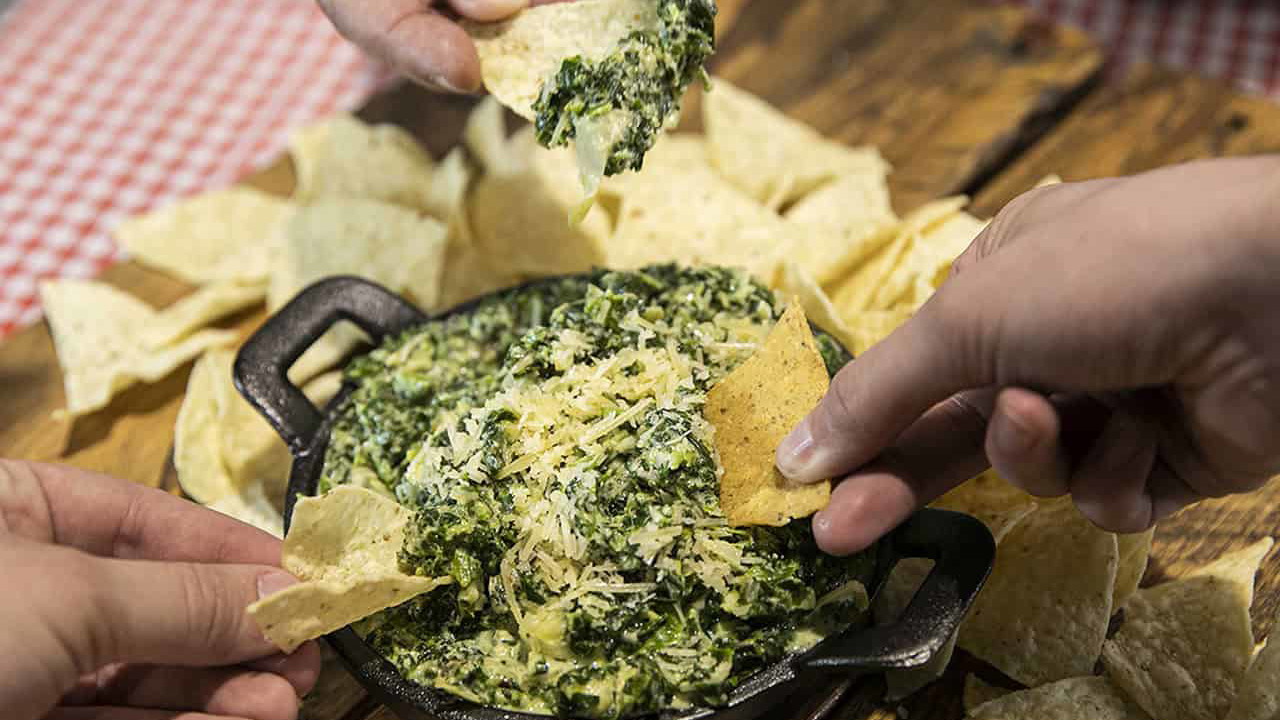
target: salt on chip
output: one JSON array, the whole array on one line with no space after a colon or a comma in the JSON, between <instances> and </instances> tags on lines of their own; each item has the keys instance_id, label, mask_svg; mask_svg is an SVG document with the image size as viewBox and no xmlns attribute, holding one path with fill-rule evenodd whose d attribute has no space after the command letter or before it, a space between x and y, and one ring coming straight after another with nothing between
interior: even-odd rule
<instances>
[{"instance_id":1,"label":"salt on chip","mask_svg":"<svg viewBox=\"0 0 1280 720\"><path fill-rule=\"evenodd\" d=\"M1137 590L1147 567L1154 534L1154 527L1143 533L1117 535L1119 558L1113 601L1113 612L1123 607L1127 601Z\"/></svg>"},{"instance_id":2,"label":"salt on chip","mask_svg":"<svg viewBox=\"0 0 1280 720\"><path fill-rule=\"evenodd\" d=\"M235 281L216 281L201 287L158 313L155 321L147 326L141 338L145 344L155 347L171 344L215 321L263 302L266 295L266 285L261 283L246 284Z\"/></svg>"},{"instance_id":3,"label":"salt on chip","mask_svg":"<svg viewBox=\"0 0 1280 720\"><path fill-rule=\"evenodd\" d=\"M801 197L832 179L852 175L868 175L874 178L883 177L890 168L874 147L853 148L829 140L810 127L792 119L763 100L734 86L723 78L715 78L703 101L703 116L711 162L728 180L757 201L775 209Z\"/></svg>"},{"instance_id":4,"label":"salt on chip","mask_svg":"<svg viewBox=\"0 0 1280 720\"><path fill-rule=\"evenodd\" d=\"M724 471L720 487L720 505L731 525L783 525L793 518L805 517L825 507L830 497L830 481L798 486L788 482L774 466L775 448L799 421L819 403L829 384L827 370L800 305L793 301L755 353L708 391L704 414L714 428L714 443Z\"/></svg>"},{"instance_id":5,"label":"salt on chip","mask_svg":"<svg viewBox=\"0 0 1280 720\"><path fill-rule=\"evenodd\" d=\"M1103 662L1109 676L1148 713L1162 720L1215 720L1225 716L1236 698L1237 689L1249 665L1254 647L1249 609L1252 602L1255 574L1274 543L1269 537L1245 549L1228 554L1176 580L1137 591L1126 604L1124 623L1103 649Z\"/></svg>"},{"instance_id":6,"label":"salt on chip","mask_svg":"<svg viewBox=\"0 0 1280 720\"><path fill-rule=\"evenodd\" d=\"M433 166L431 158L410 134L402 128L390 124L369 125L349 114L340 114L294 131L289 140L289 151L294 163L296 179L295 198L299 203L311 203L322 199L355 198L383 201L414 209L426 209Z\"/></svg>"},{"instance_id":7,"label":"salt on chip","mask_svg":"<svg viewBox=\"0 0 1280 720\"><path fill-rule=\"evenodd\" d=\"M1239 690L1230 710L1226 716L1226 720L1280 720L1280 642L1274 643L1264 642L1252 661L1243 679L1239 684Z\"/></svg>"},{"instance_id":8,"label":"salt on chip","mask_svg":"<svg viewBox=\"0 0 1280 720\"><path fill-rule=\"evenodd\" d=\"M309 639L314 639L448 583L452 578L428 578L402 573L397 558L411 513L395 502L363 488L342 485L319 497L300 498L295 506L290 529L284 540L283 567L303 581L252 604L247 610L269 640L288 653Z\"/></svg>"},{"instance_id":9,"label":"salt on chip","mask_svg":"<svg viewBox=\"0 0 1280 720\"><path fill-rule=\"evenodd\" d=\"M209 348L232 343L235 333L218 330L201 330L170 344L151 346L138 340L162 314L140 300L105 283L88 280L59 279L41 282L39 292L63 374L67 415L83 415L106 406L117 393L138 382L156 382Z\"/></svg>"},{"instance_id":10,"label":"salt on chip","mask_svg":"<svg viewBox=\"0 0 1280 720\"><path fill-rule=\"evenodd\" d=\"M1118 557L1115 536L1097 529L1066 499L1041 504L1012 528L999 545L992 573L960 631L959 646L1020 682L1030 686L1090 674L1096 664L1109 624Z\"/></svg>"},{"instance_id":11,"label":"salt on chip","mask_svg":"<svg viewBox=\"0 0 1280 720\"><path fill-rule=\"evenodd\" d=\"M674 168L662 174L641 173L630 179L622 197L616 231L609 242L607 254L608 266L623 269L638 268L649 264L674 261L689 265L714 264L744 269L766 283L772 283L791 241L793 232L780 217L742 193L707 168L690 167L682 171Z\"/></svg>"},{"instance_id":12,"label":"salt on chip","mask_svg":"<svg viewBox=\"0 0 1280 720\"><path fill-rule=\"evenodd\" d=\"M883 173L862 173L839 178L802 199L785 213L785 221L799 229L797 242L788 254L811 273L820 284L827 285L841 279L895 237L888 229L899 222L890 205L888 187Z\"/></svg>"},{"instance_id":13,"label":"salt on chip","mask_svg":"<svg viewBox=\"0 0 1280 720\"><path fill-rule=\"evenodd\" d=\"M483 82L491 95L525 119L534 120L533 106L545 81L559 69L563 60L577 56L590 60L604 57L613 51L621 40L635 30L657 29L659 25L655 4L647 0L578 0L572 3L552 3L526 9L506 21L491 23L464 22L463 26L475 43L479 55Z\"/></svg>"},{"instance_id":14,"label":"salt on chip","mask_svg":"<svg viewBox=\"0 0 1280 720\"><path fill-rule=\"evenodd\" d=\"M970 674L966 677L963 694L963 705L966 713L970 713L979 706L1010 694L1015 691L987 683L975 675Z\"/></svg>"},{"instance_id":15,"label":"salt on chip","mask_svg":"<svg viewBox=\"0 0 1280 720\"><path fill-rule=\"evenodd\" d=\"M265 282L274 239L280 226L287 221L293 207L291 202L249 187L242 186L200 194L126 220L115 228L114 236L127 253L142 263L192 283L203 283L223 280L256 283Z\"/></svg>"},{"instance_id":16,"label":"salt on chip","mask_svg":"<svg viewBox=\"0 0 1280 720\"><path fill-rule=\"evenodd\" d=\"M961 485L934 501L930 507L969 514L980 520L988 527L998 545L1011 530L1034 510L1036 504L1032 498L989 471ZM896 620L904 610L933 566L932 559L908 558L899 562L890 573L876 599L875 610L877 622L884 624ZM957 639L954 635L925 665L918 668L886 672L887 701L896 701L906 697L942 676L953 654Z\"/></svg>"},{"instance_id":17,"label":"salt on chip","mask_svg":"<svg viewBox=\"0 0 1280 720\"><path fill-rule=\"evenodd\" d=\"M977 720L1149 720L1145 714L1104 677L1081 676L1058 681L1031 689L1007 694L983 704L969 711L968 717Z\"/></svg>"}]
</instances>

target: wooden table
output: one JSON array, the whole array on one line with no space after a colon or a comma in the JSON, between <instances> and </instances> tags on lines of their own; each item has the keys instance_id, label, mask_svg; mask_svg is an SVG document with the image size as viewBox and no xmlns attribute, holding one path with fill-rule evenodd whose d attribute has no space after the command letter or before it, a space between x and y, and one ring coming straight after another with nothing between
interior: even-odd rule
<instances>
[{"instance_id":1,"label":"wooden table","mask_svg":"<svg viewBox=\"0 0 1280 720\"><path fill-rule=\"evenodd\" d=\"M960 192L972 193L977 215L990 215L1046 174L1057 173L1070 180L1130 173L1186 159L1280 151L1280 106L1242 97L1222 85L1173 72L1143 66L1117 81L1102 82L1103 58L1098 48L1078 32L1037 23L1023 11L960 0L721 0L721 47L712 69L841 142L877 144L895 167L891 182L896 208L903 213L933 197ZM157 486L173 487L168 458L174 421L186 379L185 370L156 385L129 390L107 410L69 425L50 416L62 403L60 377L46 326L37 324L0 345L0 456L67 462ZM1207 502L1164 523L1158 531L1148 583L1274 531L1280 523L1280 488L1273 486L1253 496ZM404 85L371 100L361 113L368 120L397 122L413 130L437 156L454 145L474 99L437 97ZM303 715L318 720L388 718L339 668L331 665ZM962 657L945 679L902 705L912 720L955 720L961 716L959 687L971 662ZM159 305L174 300L191 288L129 262L110 269L105 278ZM1254 612L1257 632L1265 634L1280 603L1280 559L1273 557L1262 570ZM846 720L894 718L899 708L877 708L877 681L860 686L833 716ZM267 190L288 192L293 171L285 159L251 180ZM262 318L247 315L233 322L247 334Z\"/></svg>"}]
</instances>

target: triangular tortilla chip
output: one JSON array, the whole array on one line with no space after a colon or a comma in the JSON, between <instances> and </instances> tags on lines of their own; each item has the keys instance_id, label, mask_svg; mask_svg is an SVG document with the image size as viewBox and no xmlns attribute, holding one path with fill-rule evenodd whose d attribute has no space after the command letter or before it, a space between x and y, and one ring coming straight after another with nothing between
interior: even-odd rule
<instances>
[{"instance_id":1,"label":"triangular tortilla chip","mask_svg":"<svg viewBox=\"0 0 1280 720\"><path fill-rule=\"evenodd\" d=\"M141 338L144 343L152 347L159 347L174 343L213 322L258 304L264 300L266 293L266 283L243 284L235 281L216 281L202 287L160 311L152 323L147 326Z\"/></svg>"},{"instance_id":2,"label":"triangular tortilla chip","mask_svg":"<svg viewBox=\"0 0 1280 720\"><path fill-rule=\"evenodd\" d=\"M825 507L831 494L829 481L805 485L792 485L774 466L774 454L779 443L801 419L819 403L829 384L829 375L799 303L792 302L756 352L708 392L704 414L715 430L714 444L724 470L720 490L721 506L731 525L783 525L793 518L805 517Z\"/></svg>"},{"instance_id":3,"label":"triangular tortilla chip","mask_svg":"<svg viewBox=\"0 0 1280 720\"><path fill-rule=\"evenodd\" d=\"M451 582L451 578L428 578L402 573L397 558L411 513L395 502L363 488L340 486L320 497L300 498L295 506L290 530L284 542L282 567L303 581L253 604L247 610L270 640L287 653L301 644Z\"/></svg>"},{"instance_id":4,"label":"triangular tortilla chip","mask_svg":"<svg viewBox=\"0 0 1280 720\"><path fill-rule=\"evenodd\" d=\"M1149 720L1145 714L1104 677L1078 677L1063 680L1031 689L1007 694L983 704L971 710L968 717L979 720Z\"/></svg>"},{"instance_id":5,"label":"triangular tortilla chip","mask_svg":"<svg viewBox=\"0 0 1280 720\"><path fill-rule=\"evenodd\" d=\"M791 244L792 230L776 214L747 197L709 170L692 166L682 171L672 169L661 174L641 173L630 179L622 199L616 231L607 248L609 267L629 269L656 263L677 261L688 265L715 264L744 269L767 283L772 283L786 250Z\"/></svg>"},{"instance_id":6,"label":"triangular tortilla chip","mask_svg":"<svg viewBox=\"0 0 1280 720\"><path fill-rule=\"evenodd\" d=\"M140 262L192 283L202 283L221 280L255 283L265 282L274 240L281 225L287 221L294 206L288 201L248 187L234 187L194 196L126 220L115 229L114 235L125 251Z\"/></svg>"},{"instance_id":7,"label":"triangular tortilla chip","mask_svg":"<svg viewBox=\"0 0 1280 720\"><path fill-rule=\"evenodd\" d=\"M263 485L251 484L208 504L208 508L216 511L264 531L278 538L284 538L283 518L279 509L264 493Z\"/></svg>"},{"instance_id":8,"label":"triangular tortilla chip","mask_svg":"<svg viewBox=\"0 0 1280 720\"><path fill-rule=\"evenodd\" d=\"M648 0L578 0L571 3L552 3L526 9L508 20L494 23L463 22L463 26L474 40L480 59L482 76L486 89L504 105L526 119L534 120L533 106L547 78L558 70L563 60L575 56L596 60L612 52L621 40L635 30L655 29L659 26L655 3Z\"/></svg>"},{"instance_id":9,"label":"triangular tortilla chip","mask_svg":"<svg viewBox=\"0 0 1280 720\"><path fill-rule=\"evenodd\" d=\"M377 200L414 209L429 210L428 200L433 163L430 157L411 135L401 128L393 125L369 125L350 115L340 114L296 131L290 136L289 147L296 174L295 199L300 203L339 198Z\"/></svg>"},{"instance_id":10,"label":"triangular tortilla chip","mask_svg":"<svg viewBox=\"0 0 1280 720\"><path fill-rule=\"evenodd\" d=\"M204 505L235 493L235 486L222 461L218 428L221 392L219 385L230 380L220 377L225 370L229 375L233 354L229 351L207 353L195 363L189 376L185 394L176 419L173 455L173 461L180 487L187 496Z\"/></svg>"},{"instance_id":11,"label":"triangular tortilla chip","mask_svg":"<svg viewBox=\"0 0 1280 720\"><path fill-rule=\"evenodd\" d=\"M819 283L825 285L838 281L893 239L894 235L886 230L899 222L890 205L887 183L883 172L869 172L843 176L805 197L784 214L788 223L798 228L797 241L788 255L812 273Z\"/></svg>"},{"instance_id":12,"label":"triangular tortilla chip","mask_svg":"<svg viewBox=\"0 0 1280 720\"><path fill-rule=\"evenodd\" d=\"M922 233L892 279L879 288L873 306L877 308L888 308L901 303L917 308L924 304L948 276L954 260L960 256L988 224L964 212L957 212Z\"/></svg>"},{"instance_id":13,"label":"triangular tortilla chip","mask_svg":"<svg viewBox=\"0 0 1280 720\"><path fill-rule=\"evenodd\" d=\"M1180 579L1137 591L1128 601L1123 625L1103 649L1103 662L1111 678L1148 713L1161 720L1215 720L1226 715L1235 699L1238 686L1250 662L1254 647L1249 609L1253 598L1254 576L1273 543L1269 537L1245 549L1228 554Z\"/></svg>"},{"instance_id":14,"label":"triangular tortilla chip","mask_svg":"<svg viewBox=\"0 0 1280 720\"><path fill-rule=\"evenodd\" d=\"M105 283L87 280L60 279L41 282L39 292L63 374L67 415L78 416L105 407L117 393L138 382L155 382L208 349L233 342L236 334L228 331L202 330L171 344L152 348L140 340L161 314L142 301Z\"/></svg>"},{"instance_id":15,"label":"triangular tortilla chip","mask_svg":"<svg viewBox=\"0 0 1280 720\"><path fill-rule=\"evenodd\" d=\"M723 78L715 78L704 98L703 115L711 161L730 182L759 202L777 209L835 178L850 175L884 176L889 166L873 147L853 148L828 140L810 127L792 119L763 100L734 86Z\"/></svg>"},{"instance_id":16,"label":"triangular tortilla chip","mask_svg":"<svg viewBox=\"0 0 1280 720\"><path fill-rule=\"evenodd\" d=\"M975 517L984 523L998 543L1004 539L1013 528L1035 510L1037 503L1033 497L1008 482L991 471L987 471L948 492L931 503L930 507L964 513Z\"/></svg>"},{"instance_id":17,"label":"triangular tortilla chip","mask_svg":"<svg viewBox=\"0 0 1280 720\"><path fill-rule=\"evenodd\" d=\"M1117 535L1119 559L1115 588L1113 598L1113 612L1122 608L1128 600L1137 590L1146 570L1154 534L1154 528L1142 533Z\"/></svg>"},{"instance_id":18,"label":"triangular tortilla chip","mask_svg":"<svg viewBox=\"0 0 1280 720\"><path fill-rule=\"evenodd\" d=\"M1244 678L1239 684L1239 691L1225 720L1280 720L1280 642L1272 643L1264 642L1254 658Z\"/></svg>"},{"instance_id":19,"label":"triangular tortilla chip","mask_svg":"<svg viewBox=\"0 0 1280 720\"><path fill-rule=\"evenodd\" d=\"M806 316L811 319L813 324L835 337L844 347L852 352L855 341L850 328L841 320L827 295L807 270L796 263L789 261L784 263L777 289L785 295L797 298Z\"/></svg>"},{"instance_id":20,"label":"triangular tortilla chip","mask_svg":"<svg viewBox=\"0 0 1280 720\"><path fill-rule=\"evenodd\" d=\"M1094 527L1066 498L1042 504L1015 525L1000 543L993 572L961 629L959 646L1023 684L1031 686L1092 673L1109 625L1118 554L1115 537Z\"/></svg>"}]
</instances>

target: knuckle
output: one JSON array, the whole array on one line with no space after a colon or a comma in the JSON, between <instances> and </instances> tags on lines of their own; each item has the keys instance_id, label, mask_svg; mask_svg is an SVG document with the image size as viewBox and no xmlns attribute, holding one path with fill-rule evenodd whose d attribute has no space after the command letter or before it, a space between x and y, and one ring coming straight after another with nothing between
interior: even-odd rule
<instances>
[{"instance_id":1,"label":"knuckle","mask_svg":"<svg viewBox=\"0 0 1280 720\"><path fill-rule=\"evenodd\" d=\"M228 655L234 650L239 624L239 613L233 606L228 588L214 574L206 572L196 564L180 563L174 565L187 634L210 650L213 655Z\"/></svg>"}]
</instances>

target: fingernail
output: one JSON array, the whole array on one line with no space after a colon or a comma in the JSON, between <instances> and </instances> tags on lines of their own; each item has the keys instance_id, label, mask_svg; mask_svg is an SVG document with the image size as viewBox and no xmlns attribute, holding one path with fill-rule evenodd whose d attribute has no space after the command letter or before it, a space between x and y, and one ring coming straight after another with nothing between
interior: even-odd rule
<instances>
[{"instance_id":1,"label":"fingernail","mask_svg":"<svg viewBox=\"0 0 1280 720\"><path fill-rule=\"evenodd\" d=\"M808 428L808 421L800 423L794 430L783 439L776 450L775 459L776 465L783 476L790 480L803 482L811 479L808 472L812 465L815 448L815 443L812 435Z\"/></svg>"},{"instance_id":2,"label":"fingernail","mask_svg":"<svg viewBox=\"0 0 1280 720\"><path fill-rule=\"evenodd\" d=\"M258 596L260 600L298 583L297 579L289 573L281 571L266 572L258 577L257 584Z\"/></svg>"},{"instance_id":3,"label":"fingernail","mask_svg":"<svg viewBox=\"0 0 1280 720\"><path fill-rule=\"evenodd\" d=\"M998 413L994 419L991 430L996 448L1003 454L1010 456L1020 456L1025 454L1032 448L1035 438L1034 434L1024 425L1015 419L1004 413Z\"/></svg>"}]
</instances>

